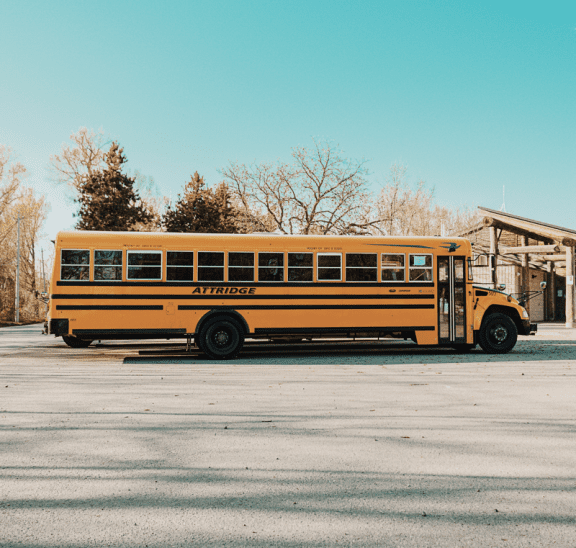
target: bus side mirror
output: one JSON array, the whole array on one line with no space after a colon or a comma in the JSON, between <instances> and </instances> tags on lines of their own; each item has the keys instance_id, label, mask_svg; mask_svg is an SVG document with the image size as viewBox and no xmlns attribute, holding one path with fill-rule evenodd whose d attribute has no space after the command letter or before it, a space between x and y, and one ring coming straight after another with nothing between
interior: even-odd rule
<instances>
[{"instance_id":1,"label":"bus side mirror","mask_svg":"<svg viewBox=\"0 0 576 548\"><path fill-rule=\"evenodd\" d=\"M546 281L542 281L541 283L540 281L540 287L542 290L546 289L547 285L547 282Z\"/></svg>"},{"instance_id":2,"label":"bus side mirror","mask_svg":"<svg viewBox=\"0 0 576 548\"><path fill-rule=\"evenodd\" d=\"M502 283L501 283L499 284L498 284L497 288L502 291L506 289L506 284Z\"/></svg>"}]
</instances>

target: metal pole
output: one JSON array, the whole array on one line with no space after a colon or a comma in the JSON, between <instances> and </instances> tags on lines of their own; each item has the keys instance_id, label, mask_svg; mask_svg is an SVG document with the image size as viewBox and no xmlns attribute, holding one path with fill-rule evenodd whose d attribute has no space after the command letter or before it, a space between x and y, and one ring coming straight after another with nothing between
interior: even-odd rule
<instances>
[{"instance_id":1,"label":"metal pole","mask_svg":"<svg viewBox=\"0 0 576 548\"><path fill-rule=\"evenodd\" d=\"M43 256L43 248L41 248L42 271L43 283L43 292L46 293L46 285L45 272ZM48 304L47 302L45 303L46 309L46 313L48 313Z\"/></svg>"},{"instance_id":2,"label":"metal pole","mask_svg":"<svg viewBox=\"0 0 576 548\"><path fill-rule=\"evenodd\" d=\"M19 324L20 318L20 279L20 216L18 213L17 224L17 250L16 273L16 277L15 300L15 322Z\"/></svg>"}]
</instances>

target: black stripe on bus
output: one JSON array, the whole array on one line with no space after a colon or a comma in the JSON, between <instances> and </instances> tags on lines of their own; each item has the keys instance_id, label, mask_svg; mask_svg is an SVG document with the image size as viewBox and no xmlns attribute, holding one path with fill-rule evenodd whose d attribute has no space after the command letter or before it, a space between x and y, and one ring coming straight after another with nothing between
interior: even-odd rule
<instances>
[{"instance_id":1,"label":"black stripe on bus","mask_svg":"<svg viewBox=\"0 0 576 548\"><path fill-rule=\"evenodd\" d=\"M306 328L256 328L253 334L286 334L331 333L366 333L370 332L375 333L386 333L412 331L433 331L437 328L434 326L417 326L377 327L373 326L367 327L359 327L330 327L320 328L316 327Z\"/></svg>"},{"instance_id":2,"label":"black stripe on bus","mask_svg":"<svg viewBox=\"0 0 576 548\"><path fill-rule=\"evenodd\" d=\"M189 335L195 335L195 333L186 333L186 329L175 328L173 329L74 329L73 334L81 338L94 340L101 339L158 338L183 338ZM297 334L332 333L381 333L400 332L423 331L433 331L437 328L433 326L417 326L377 327L372 326L368 327L334 327L320 328L316 327L304 328L255 328L254 334L262 335Z\"/></svg>"},{"instance_id":3,"label":"black stripe on bus","mask_svg":"<svg viewBox=\"0 0 576 548\"><path fill-rule=\"evenodd\" d=\"M165 282L161 281L155 282L137 282L131 281L123 282L97 281L99 282L81 281L56 281L57 286L94 287L257 287L261 288L268 287L294 287L305 288L328 287L375 287L384 288L391 287L395 288L399 287L415 289L429 287L434 287L434 282L349 282L236 282Z\"/></svg>"},{"instance_id":4,"label":"black stripe on bus","mask_svg":"<svg viewBox=\"0 0 576 548\"><path fill-rule=\"evenodd\" d=\"M212 306L206 305L202 306L188 305L179 305L178 310L207 310L211 309L234 310L309 310L342 309L346 310L367 309L416 309L420 310L425 309L435 309L435 304L418 304L374 305L363 305L360 304L356 305L245 305L223 306Z\"/></svg>"},{"instance_id":5,"label":"black stripe on bus","mask_svg":"<svg viewBox=\"0 0 576 548\"><path fill-rule=\"evenodd\" d=\"M160 329L74 329L73 334L81 338L96 340L97 339L112 339L135 338L181 338L186 336L186 328L176 328L168 329L162 328Z\"/></svg>"},{"instance_id":6,"label":"black stripe on bus","mask_svg":"<svg viewBox=\"0 0 576 548\"><path fill-rule=\"evenodd\" d=\"M163 310L163 305L57 305L55 310Z\"/></svg>"},{"instance_id":7,"label":"black stripe on bus","mask_svg":"<svg viewBox=\"0 0 576 548\"><path fill-rule=\"evenodd\" d=\"M229 294L219 293L217 294L190 294L186 295L180 294L55 294L50 296L51 299L96 299L100 300L105 299L143 299L156 300L163 299L180 300L184 299L195 300L202 300L206 299L210 300L235 299L268 299L272 300L327 299L341 300L350 299L434 299L434 294L367 294L327 295L299 294L295 295L275 294L260 295L252 294Z\"/></svg>"}]
</instances>

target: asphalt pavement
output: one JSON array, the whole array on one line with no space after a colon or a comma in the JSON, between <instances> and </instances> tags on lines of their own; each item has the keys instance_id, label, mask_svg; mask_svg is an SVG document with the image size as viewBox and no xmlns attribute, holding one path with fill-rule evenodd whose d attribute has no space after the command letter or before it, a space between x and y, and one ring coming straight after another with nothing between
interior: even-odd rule
<instances>
[{"instance_id":1,"label":"asphalt pavement","mask_svg":"<svg viewBox=\"0 0 576 548\"><path fill-rule=\"evenodd\" d=\"M249 345L236 361L211 362L199 354L165 354L178 349L174 341L103 341L85 349L70 349L59 339L40 335L41 325L0 329L0 546L51 547L119 546L132 547L206 546L303 547L346 546L377 547L576 547L576 332L559 325L541 326L536 337L521 337L513 352L503 356L484 354L480 349L464 355L448 349L431 349L360 342L353 345L285 346Z\"/></svg>"}]
</instances>

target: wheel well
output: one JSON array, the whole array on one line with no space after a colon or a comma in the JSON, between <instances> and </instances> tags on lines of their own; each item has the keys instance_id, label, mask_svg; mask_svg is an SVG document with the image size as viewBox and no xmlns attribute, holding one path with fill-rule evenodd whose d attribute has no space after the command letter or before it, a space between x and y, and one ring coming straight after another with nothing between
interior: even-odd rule
<instances>
[{"instance_id":1,"label":"wheel well","mask_svg":"<svg viewBox=\"0 0 576 548\"><path fill-rule=\"evenodd\" d=\"M215 316L225 316L229 317L239 323L243 330L245 335L249 334L249 327L246 321L243 316L236 311L232 309L215 309L206 313L199 321L196 327L195 334L197 335L201 330L204 324L211 318Z\"/></svg>"},{"instance_id":2,"label":"wheel well","mask_svg":"<svg viewBox=\"0 0 576 548\"><path fill-rule=\"evenodd\" d=\"M501 313L505 314L510 317L515 324L519 333L523 333L523 327L521 319L518 311L514 309L509 307L496 305L493 305L488 308L484 314L483 319L494 313Z\"/></svg>"}]
</instances>

